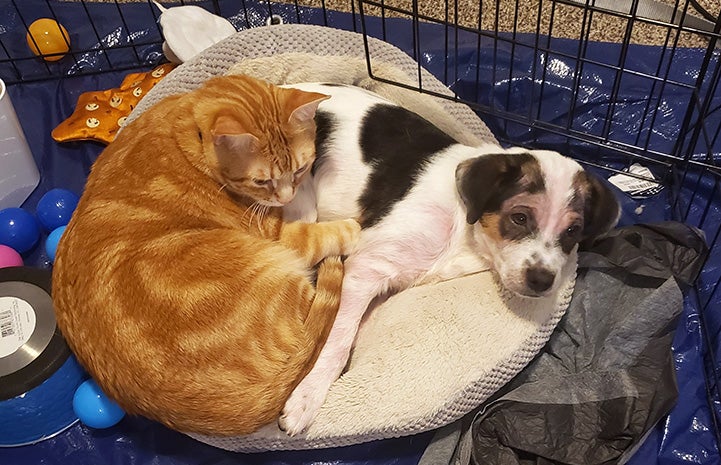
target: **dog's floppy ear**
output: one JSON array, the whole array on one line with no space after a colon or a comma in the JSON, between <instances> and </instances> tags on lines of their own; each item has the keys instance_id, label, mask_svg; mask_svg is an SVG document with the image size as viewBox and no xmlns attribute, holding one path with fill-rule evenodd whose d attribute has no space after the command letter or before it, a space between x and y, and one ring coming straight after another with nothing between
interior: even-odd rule
<instances>
[{"instance_id":1,"label":"dog's floppy ear","mask_svg":"<svg viewBox=\"0 0 721 465\"><path fill-rule=\"evenodd\" d=\"M456 169L456 186L467 212L467 220L468 224L474 224L486 213L500 210L502 202L524 189L531 191L537 191L543 189L543 180L537 160L529 153L511 154L499 153L483 155L460 163Z\"/></svg>"},{"instance_id":2,"label":"dog's floppy ear","mask_svg":"<svg viewBox=\"0 0 721 465\"><path fill-rule=\"evenodd\" d=\"M583 194L584 202L584 224L583 235L585 241L591 240L598 236L607 232L614 228L618 222L620 215L620 205L613 192L608 184L585 171L578 172L576 180Z\"/></svg>"}]
</instances>

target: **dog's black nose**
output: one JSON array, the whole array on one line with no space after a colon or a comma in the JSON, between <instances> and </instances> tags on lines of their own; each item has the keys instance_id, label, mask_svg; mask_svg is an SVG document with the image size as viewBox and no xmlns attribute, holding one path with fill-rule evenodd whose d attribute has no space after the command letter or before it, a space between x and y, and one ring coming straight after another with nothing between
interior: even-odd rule
<instances>
[{"instance_id":1,"label":"dog's black nose","mask_svg":"<svg viewBox=\"0 0 721 465\"><path fill-rule=\"evenodd\" d=\"M555 278L555 274L544 268L538 267L532 267L526 270L526 283L529 289L539 294L544 292L551 288Z\"/></svg>"}]
</instances>

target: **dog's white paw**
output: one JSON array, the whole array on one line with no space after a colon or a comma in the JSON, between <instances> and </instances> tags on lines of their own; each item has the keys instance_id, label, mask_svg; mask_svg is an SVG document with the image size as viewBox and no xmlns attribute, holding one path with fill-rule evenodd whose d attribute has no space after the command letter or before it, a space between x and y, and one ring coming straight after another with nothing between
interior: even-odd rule
<instances>
[{"instance_id":1,"label":"dog's white paw","mask_svg":"<svg viewBox=\"0 0 721 465\"><path fill-rule=\"evenodd\" d=\"M279 428L290 436L294 436L303 433L311 424L324 402L327 392L322 386L314 385L307 376L295 389L287 400L278 422Z\"/></svg>"}]
</instances>

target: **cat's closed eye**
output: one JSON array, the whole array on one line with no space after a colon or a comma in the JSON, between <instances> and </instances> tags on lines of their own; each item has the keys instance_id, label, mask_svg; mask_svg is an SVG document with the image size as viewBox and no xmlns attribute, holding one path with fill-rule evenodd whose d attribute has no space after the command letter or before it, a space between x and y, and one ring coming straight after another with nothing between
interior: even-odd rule
<instances>
[{"instance_id":1,"label":"cat's closed eye","mask_svg":"<svg viewBox=\"0 0 721 465\"><path fill-rule=\"evenodd\" d=\"M310 164L306 164L294 172L294 177L297 177L301 175L308 169L309 165Z\"/></svg>"},{"instance_id":2,"label":"cat's closed eye","mask_svg":"<svg viewBox=\"0 0 721 465\"><path fill-rule=\"evenodd\" d=\"M257 186L268 187L272 185L272 180L270 179L258 179L254 178L253 181Z\"/></svg>"}]
</instances>

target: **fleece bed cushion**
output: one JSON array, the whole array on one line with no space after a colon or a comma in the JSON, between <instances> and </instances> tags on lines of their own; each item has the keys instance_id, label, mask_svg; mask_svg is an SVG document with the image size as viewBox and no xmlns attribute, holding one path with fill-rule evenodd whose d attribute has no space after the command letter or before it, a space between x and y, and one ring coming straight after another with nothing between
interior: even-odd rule
<instances>
[{"instance_id":1,"label":"fleece bed cushion","mask_svg":"<svg viewBox=\"0 0 721 465\"><path fill-rule=\"evenodd\" d=\"M338 447L386 438L406 436L438 428L456 420L477 407L528 364L544 345L569 304L576 276L576 262L572 259L563 273L558 292L544 299L525 299L500 290L492 273L484 272L444 282L412 288L392 296L373 310L363 323L346 372L332 386L327 400L307 433L289 438L273 423L250 435L227 438L190 435L198 440L227 450L248 452ZM367 88L415 111L464 143L471 145L496 141L481 120L466 106L370 79L367 71L362 35L318 26L288 24L251 29L240 32L216 44L174 70L147 94L129 117L131 122L147 108L166 96L191 90L210 77L230 73L246 73L277 84L318 81L352 84ZM417 83L419 68L416 62L394 46L369 37L369 48L375 75L410 84ZM420 68L424 88L439 93L451 94L438 80Z\"/></svg>"}]
</instances>

